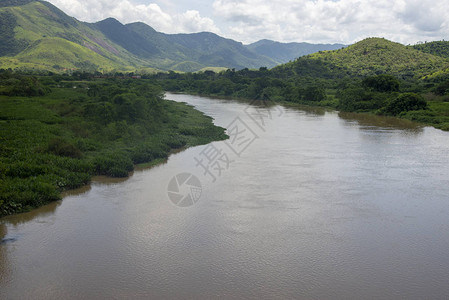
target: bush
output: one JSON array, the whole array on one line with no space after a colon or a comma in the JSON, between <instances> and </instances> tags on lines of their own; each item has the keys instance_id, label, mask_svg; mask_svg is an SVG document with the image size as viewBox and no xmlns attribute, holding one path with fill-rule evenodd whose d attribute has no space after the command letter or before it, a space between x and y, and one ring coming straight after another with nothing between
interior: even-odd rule
<instances>
[{"instance_id":1,"label":"bush","mask_svg":"<svg viewBox=\"0 0 449 300\"><path fill-rule=\"evenodd\" d=\"M186 139L179 135L168 135L170 136L166 136L163 141L164 143L164 144L173 149L177 149L181 148L186 145Z\"/></svg>"},{"instance_id":2,"label":"bush","mask_svg":"<svg viewBox=\"0 0 449 300\"><path fill-rule=\"evenodd\" d=\"M435 94L442 96L448 94L449 92L449 81L445 81L447 82L440 83L435 89Z\"/></svg>"},{"instance_id":3,"label":"bush","mask_svg":"<svg viewBox=\"0 0 449 300\"><path fill-rule=\"evenodd\" d=\"M427 109L427 103L422 96L414 93L405 93L400 95L395 99L389 103L382 111L383 113L396 116L404 112L410 111L423 110Z\"/></svg>"},{"instance_id":4,"label":"bush","mask_svg":"<svg viewBox=\"0 0 449 300\"><path fill-rule=\"evenodd\" d=\"M373 76L365 78L362 82L362 85L366 88L371 89L378 92L395 92L399 91L400 81L395 77L391 75L382 74L382 75Z\"/></svg>"},{"instance_id":5,"label":"bush","mask_svg":"<svg viewBox=\"0 0 449 300\"><path fill-rule=\"evenodd\" d=\"M167 158L168 156L167 151L170 151L169 150L161 145L159 146L152 144L150 144L146 145L142 145L131 150L131 158L134 164L146 163L156 159L163 158Z\"/></svg>"},{"instance_id":6,"label":"bush","mask_svg":"<svg viewBox=\"0 0 449 300\"><path fill-rule=\"evenodd\" d=\"M23 77L17 83L13 85L9 93L7 94L10 96L27 96L25 97L41 96L45 95L49 90L49 89L40 84L40 82L34 77Z\"/></svg>"},{"instance_id":7,"label":"bush","mask_svg":"<svg viewBox=\"0 0 449 300\"><path fill-rule=\"evenodd\" d=\"M75 146L60 138L53 138L48 144L47 151L56 155L61 156L76 158L81 158L82 155L80 150Z\"/></svg>"},{"instance_id":8,"label":"bush","mask_svg":"<svg viewBox=\"0 0 449 300\"><path fill-rule=\"evenodd\" d=\"M310 101L317 102L321 101L326 100L326 93L324 88L319 86L310 86L306 88L305 89L302 96L304 101Z\"/></svg>"},{"instance_id":9,"label":"bush","mask_svg":"<svg viewBox=\"0 0 449 300\"><path fill-rule=\"evenodd\" d=\"M405 112L401 113L401 117L403 117L412 121L420 122L423 123L427 123L436 124L440 123L435 112L430 111L426 110L416 110L418 111L413 111Z\"/></svg>"},{"instance_id":10,"label":"bush","mask_svg":"<svg viewBox=\"0 0 449 300\"><path fill-rule=\"evenodd\" d=\"M48 168L44 165L37 165L31 162L23 161L19 161L9 165L7 169L5 171L5 175L7 176L14 177L25 178L33 176L37 176L42 174L46 172Z\"/></svg>"},{"instance_id":11,"label":"bush","mask_svg":"<svg viewBox=\"0 0 449 300\"><path fill-rule=\"evenodd\" d=\"M99 156L95 159L94 163L94 167L97 174L109 176L114 177L127 177L129 172L131 172L134 168L133 162L127 153L122 152L120 153L104 154L103 156Z\"/></svg>"}]
</instances>

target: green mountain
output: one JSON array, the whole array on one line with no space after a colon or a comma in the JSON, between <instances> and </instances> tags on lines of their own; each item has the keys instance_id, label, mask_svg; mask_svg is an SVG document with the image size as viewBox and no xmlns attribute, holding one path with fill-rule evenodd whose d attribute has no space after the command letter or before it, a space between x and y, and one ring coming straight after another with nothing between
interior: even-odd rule
<instances>
[{"instance_id":1,"label":"green mountain","mask_svg":"<svg viewBox=\"0 0 449 300\"><path fill-rule=\"evenodd\" d=\"M261 66L273 67L277 64L269 58L259 55L245 48L243 44L232 40L223 38L215 34L206 32L190 34L174 34L170 35L158 32L151 27L141 22L124 25L114 19L110 18L93 24L99 30L107 37L133 54L146 60L155 67L168 70L173 69L181 71L195 71L209 66L241 69L246 67L251 68L258 68Z\"/></svg>"},{"instance_id":2,"label":"green mountain","mask_svg":"<svg viewBox=\"0 0 449 300\"><path fill-rule=\"evenodd\" d=\"M137 56L145 58L151 58L153 55L161 53L160 52L153 43L149 43L148 40L144 39L138 34L132 30L125 26L115 19L109 18L102 21L95 23L90 27L97 29L103 33L107 37L116 44L121 45L125 49L131 53ZM148 28L152 29L151 27Z\"/></svg>"},{"instance_id":3,"label":"green mountain","mask_svg":"<svg viewBox=\"0 0 449 300\"><path fill-rule=\"evenodd\" d=\"M209 69L244 68L257 69L261 67L273 67L280 63L313 51L328 47L324 45L294 44L286 44L264 41L247 46L233 40L224 38L212 33L205 32L190 34L166 34L158 32L144 23L134 23L125 25L111 18L92 24L79 21L67 15L48 2L36 0L1 0L0 5L0 68L25 69L39 69L55 71L70 69L109 71L161 70L194 71Z\"/></svg>"},{"instance_id":4,"label":"green mountain","mask_svg":"<svg viewBox=\"0 0 449 300\"><path fill-rule=\"evenodd\" d=\"M446 58L449 58L449 41L435 41L433 42L428 42L411 46L410 47L423 52L428 53Z\"/></svg>"},{"instance_id":5,"label":"green mountain","mask_svg":"<svg viewBox=\"0 0 449 300\"><path fill-rule=\"evenodd\" d=\"M67 15L47 1L7 0L0 3L0 68L25 69L42 69L56 71L67 69L75 69L109 71L115 70L128 71L139 69L152 70L152 69L186 71L195 71L209 67L236 68L258 68L262 66L272 67L277 64L269 58L259 55L249 50L240 43L232 40L223 38L211 33L183 34L169 35L157 32L147 24L139 23L124 25L114 19L109 19L93 24L81 22Z\"/></svg>"},{"instance_id":6,"label":"green mountain","mask_svg":"<svg viewBox=\"0 0 449 300\"><path fill-rule=\"evenodd\" d=\"M321 44L299 43L282 43L270 40L265 39L245 46L250 50L254 52L268 57L274 60L277 64L281 64L286 63L295 59L299 57L321 51L341 49L347 45L339 44Z\"/></svg>"},{"instance_id":7,"label":"green mountain","mask_svg":"<svg viewBox=\"0 0 449 300\"><path fill-rule=\"evenodd\" d=\"M1 68L28 68L53 70L68 69L81 69L107 71L115 69L130 70L142 65L146 66L145 62L109 40L100 32L88 24L80 22L64 13L54 6L47 2L33 1L8 1L11 2L27 3L19 6L6 6L0 8L0 23L1 33L0 40L2 45L0 63Z\"/></svg>"},{"instance_id":8,"label":"green mountain","mask_svg":"<svg viewBox=\"0 0 449 300\"><path fill-rule=\"evenodd\" d=\"M445 58L422 52L398 43L392 42L382 38L368 38L345 48L332 51L323 51L302 57L293 62L275 68L275 72L280 73L312 76L324 78L329 77L340 77L348 75L353 76L365 76L383 74L389 74L406 79L432 77L440 75L445 72L449 67L449 60Z\"/></svg>"},{"instance_id":9,"label":"green mountain","mask_svg":"<svg viewBox=\"0 0 449 300\"><path fill-rule=\"evenodd\" d=\"M196 51L198 56L195 56L200 63L211 66L226 67L239 69L246 68L258 68L262 66L269 67L273 67L278 64L268 57L262 56L247 49L242 43L229 39L223 38L213 33L205 32L189 34L176 34L167 36L169 40L178 45Z\"/></svg>"}]
</instances>

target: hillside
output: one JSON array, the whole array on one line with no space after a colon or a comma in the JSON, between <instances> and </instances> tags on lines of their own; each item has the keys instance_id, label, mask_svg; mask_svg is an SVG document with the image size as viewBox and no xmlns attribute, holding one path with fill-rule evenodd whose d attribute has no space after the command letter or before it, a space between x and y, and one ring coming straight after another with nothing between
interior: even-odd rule
<instances>
[{"instance_id":1,"label":"hillside","mask_svg":"<svg viewBox=\"0 0 449 300\"><path fill-rule=\"evenodd\" d=\"M94 26L110 39L127 50L131 53L148 61L148 63L154 67L167 70L172 69L182 71L195 71L207 67L218 67L242 69L246 67L251 68L258 68L262 66L272 67L277 64L269 58L259 55L245 48L241 43L228 39L224 38L212 33L205 32L190 34L166 34L155 31L152 27L140 22L124 25L114 19L110 18L94 24Z\"/></svg>"},{"instance_id":2,"label":"hillside","mask_svg":"<svg viewBox=\"0 0 449 300\"><path fill-rule=\"evenodd\" d=\"M262 66L269 67L274 67L277 63L267 57L255 53L247 49L242 43L229 39L223 38L213 33L205 32L189 34L178 34L168 35L167 38L175 44L180 45L186 48L194 50L197 54L197 61L207 66L227 67L239 69L248 68L258 68Z\"/></svg>"},{"instance_id":3,"label":"hillside","mask_svg":"<svg viewBox=\"0 0 449 300\"><path fill-rule=\"evenodd\" d=\"M92 24L79 21L69 16L48 2L36 0L3 0L0 4L0 68L23 69L23 70L36 69L48 70L57 72L72 69L108 71L171 70L187 72L213 68L257 69L261 67L273 67L280 63L319 49L328 49L338 45L285 44L265 41L246 46L239 42L207 32L188 34L166 34L158 32L146 24L139 22L125 25L111 18Z\"/></svg>"},{"instance_id":4,"label":"hillside","mask_svg":"<svg viewBox=\"0 0 449 300\"><path fill-rule=\"evenodd\" d=\"M346 48L332 51L323 51L302 57L291 63L275 68L275 72L288 72L300 75L305 75L321 77L330 77L350 75L353 76L364 76L380 74L389 74L406 79L429 77L435 76L441 73L441 71L449 67L449 60L444 58L416 50L398 43L392 42L382 38L368 38Z\"/></svg>"},{"instance_id":5,"label":"hillside","mask_svg":"<svg viewBox=\"0 0 449 300\"><path fill-rule=\"evenodd\" d=\"M436 41L432 42L428 42L411 46L410 47L423 52L446 58L449 58L449 41Z\"/></svg>"},{"instance_id":6,"label":"hillside","mask_svg":"<svg viewBox=\"0 0 449 300\"><path fill-rule=\"evenodd\" d=\"M72 68L93 70L94 69L109 71L116 69L127 69L132 70L145 62L133 56L126 50L107 39L102 33L75 19L68 16L54 6L49 3L35 1L24 5L0 8L0 27L3 33L0 38L3 46L0 52L3 56L0 60L1 68L38 68L57 71L61 69Z\"/></svg>"},{"instance_id":7,"label":"hillside","mask_svg":"<svg viewBox=\"0 0 449 300\"><path fill-rule=\"evenodd\" d=\"M268 40L260 40L260 41L250 44L246 46L249 50L253 51L258 54L266 56L274 60L278 64L286 63L295 59L299 57L321 51L341 49L347 45L339 44L321 44L299 43L282 43L274 41Z\"/></svg>"},{"instance_id":8,"label":"hillside","mask_svg":"<svg viewBox=\"0 0 449 300\"><path fill-rule=\"evenodd\" d=\"M184 34L170 35L157 32L147 24L137 23L124 25L112 18L93 24L81 22L67 15L47 1L9 0L1 2L0 9L0 68L25 69L42 69L56 71L71 69L110 71L114 70L131 71L138 69L151 69L189 71L195 71L209 67L240 68L258 68L262 66L273 67L276 63L272 60L248 50L241 43L220 37L211 33Z\"/></svg>"}]
</instances>

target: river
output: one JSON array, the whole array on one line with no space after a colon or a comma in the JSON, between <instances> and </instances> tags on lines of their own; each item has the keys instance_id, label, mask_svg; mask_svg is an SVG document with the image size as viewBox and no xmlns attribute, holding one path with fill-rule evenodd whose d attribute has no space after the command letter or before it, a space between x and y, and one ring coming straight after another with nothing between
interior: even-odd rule
<instances>
[{"instance_id":1,"label":"river","mask_svg":"<svg viewBox=\"0 0 449 300\"><path fill-rule=\"evenodd\" d=\"M64 199L31 212L0 219L0 299L328 299L448 299L449 288L449 133L397 119L308 108L291 108L183 95L167 94L167 98L188 103L215 119L215 124L228 128L229 140L191 148L171 155L166 163L150 169L137 170L126 180L97 179L89 187L67 194Z\"/></svg>"}]
</instances>

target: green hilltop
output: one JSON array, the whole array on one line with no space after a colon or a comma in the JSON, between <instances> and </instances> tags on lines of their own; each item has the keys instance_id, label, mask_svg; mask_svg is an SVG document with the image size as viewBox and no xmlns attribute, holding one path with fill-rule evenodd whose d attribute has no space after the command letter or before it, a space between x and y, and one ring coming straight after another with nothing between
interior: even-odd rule
<instances>
[{"instance_id":1,"label":"green hilltop","mask_svg":"<svg viewBox=\"0 0 449 300\"><path fill-rule=\"evenodd\" d=\"M288 72L300 75L307 75L321 77L364 76L368 76L382 74L389 74L406 79L430 77L441 75L443 70L449 68L449 60L443 57L437 56L427 53L381 38L368 38L342 49L331 51L322 51L302 57L291 63L275 68L282 72Z\"/></svg>"},{"instance_id":2,"label":"green hilltop","mask_svg":"<svg viewBox=\"0 0 449 300\"><path fill-rule=\"evenodd\" d=\"M423 52L446 58L449 58L449 41L436 41L432 42L428 42L411 46L410 47Z\"/></svg>"}]
</instances>

